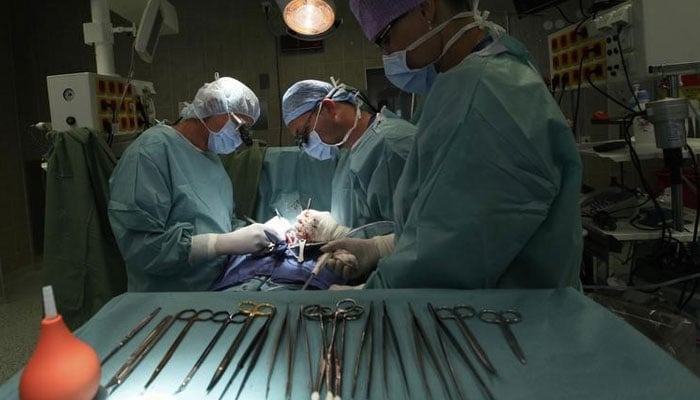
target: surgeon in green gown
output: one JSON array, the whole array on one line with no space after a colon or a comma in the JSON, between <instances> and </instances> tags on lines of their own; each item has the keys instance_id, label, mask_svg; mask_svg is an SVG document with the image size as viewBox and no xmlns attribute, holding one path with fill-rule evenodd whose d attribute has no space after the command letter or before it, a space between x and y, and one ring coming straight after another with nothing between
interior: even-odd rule
<instances>
[{"instance_id":1,"label":"surgeon in green gown","mask_svg":"<svg viewBox=\"0 0 700 400\"><path fill-rule=\"evenodd\" d=\"M337 162L332 182L332 198L330 211L305 210L298 216L296 227L301 237L311 241L325 241L341 237L352 228L379 221L392 221L394 217L392 197L414 139L416 127L385 108L376 111L358 90L336 82L332 83L316 80L303 80L292 85L285 93L282 100L283 115L286 125L301 142L304 150L313 157L320 160L336 157Z\"/></svg>"},{"instance_id":2,"label":"surgeon in green gown","mask_svg":"<svg viewBox=\"0 0 700 400\"><path fill-rule=\"evenodd\" d=\"M381 47L386 77L399 88L426 96L414 145L393 198L397 229L394 235L369 239L340 239L322 249L333 254L327 265L347 277L371 275L366 287L523 288L578 287L582 240L579 200L581 165L571 130L523 45L488 20L488 13L478 10L478 1L440 0L350 0L350 6L366 36Z\"/></svg>"},{"instance_id":3,"label":"surgeon in green gown","mask_svg":"<svg viewBox=\"0 0 700 400\"><path fill-rule=\"evenodd\" d=\"M260 115L259 100L247 86L230 77L222 77L204 85L198 90L192 103L186 105L181 112L181 119L172 126L163 124L148 129L127 148L110 178L110 198L108 209L110 223L126 265L129 291L205 291L221 273L229 255L256 252L271 245L271 231L261 224L254 224L234 230L244 224L234 218L233 187L218 155L232 153L242 142L240 130L253 124Z\"/></svg>"}]
</instances>

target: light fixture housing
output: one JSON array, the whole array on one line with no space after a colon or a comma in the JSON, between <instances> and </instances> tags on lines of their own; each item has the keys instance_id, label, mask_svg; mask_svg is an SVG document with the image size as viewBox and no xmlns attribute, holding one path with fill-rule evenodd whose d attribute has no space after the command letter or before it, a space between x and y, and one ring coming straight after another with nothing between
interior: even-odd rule
<instances>
[{"instance_id":1,"label":"light fixture housing","mask_svg":"<svg viewBox=\"0 0 700 400\"><path fill-rule=\"evenodd\" d=\"M335 7L333 0L276 0L282 12L283 19L288 28L289 33L294 36L301 39L317 39L325 36L340 25L340 20L336 20Z\"/></svg>"}]
</instances>

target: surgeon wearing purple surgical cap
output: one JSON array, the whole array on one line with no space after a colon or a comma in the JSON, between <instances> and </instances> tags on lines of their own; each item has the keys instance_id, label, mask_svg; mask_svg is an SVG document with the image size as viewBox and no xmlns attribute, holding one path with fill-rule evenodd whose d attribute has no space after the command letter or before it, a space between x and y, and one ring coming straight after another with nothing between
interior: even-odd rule
<instances>
[{"instance_id":1,"label":"surgeon wearing purple surgical cap","mask_svg":"<svg viewBox=\"0 0 700 400\"><path fill-rule=\"evenodd\" d=\"M580 286L579 271L582 249L582 232L579 203L581 164L571 130L524 46L488 19L489 13L478 9L478 0L350 0L350 7L367 38L382 48L385 74L392 83L403 90L421 95L423 103L414 147L409 155L394 195L395 235L391 240L341 239L329 243L323 250L333 254L326 263L329 268L370 275L366 287L501 288L544 288Z\"/></svg>"}]
</instances>

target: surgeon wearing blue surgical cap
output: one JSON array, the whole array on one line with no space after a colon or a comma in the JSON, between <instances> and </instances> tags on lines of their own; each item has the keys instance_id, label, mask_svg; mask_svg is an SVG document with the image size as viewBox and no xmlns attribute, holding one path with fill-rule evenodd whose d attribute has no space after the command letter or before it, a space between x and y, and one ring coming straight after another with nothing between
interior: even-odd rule
<instances>
[{"instance_id":1,"label":"surgeon wearing blue surgical cap","mask_svg":"<svg viewBox=\"0 0 700 400\"><path fill-rule=\"evenodd\" d=\"M233 187L218 155L232 152L242 143L241 131L255 122L260 113L258 98L248 87L233 78L223 77L201 87L196 94L194 100L181 110L181 119L172 126L161 124L147 130L126 149L110 179L109 219L122 255L126 261L129 291L185 291L206 290L222 271L228 255L256 252L270 245L269 233L262 224L255 224L233 231L232 229L243 224L234 218Z\"/></svg>"},{"instance_id":2,"label":"surgeon wearing blue surgical cap","mask_svg":"<svg viewBox=\"0 0 700 400\"><path fill-rule=\"evenodd\" d=\"M296 226L299 237L316 242L336 239L347 233L351 228L378 221L392 221L394 217L392 198L407 157L413 145L416 127L385 108L379 110L373 109L358 90L337 82L332 83L316 80L303 80L292 85L285 93L282 100L284 122L310 156L320 160L336 158L337 162L332 181L331 211L304 210L297 218Z\"/></svg>"},{"instance_id":3,"label":"surgeon wearing blue surgical cap","mask_svg":"<svg viewBox=\"0 0 700 400\"><path fill-rule=\"evenodd\" d=\"M396 237L380 240L342 239L329 244L323 250L334 253L326 265L345 274L366 275L378 264L367 283L368 287L512 288L580 287L579 272L582 250L582 231L579 206L581 164L570 128L523 45L487 19L488 13L478 9L479 0L350 0L350 7L367 38L382 48L385 74L393 84L406 91L423 94L424 98L415 145L408 159L394 197Z\"/></svg>"}]
</instances>

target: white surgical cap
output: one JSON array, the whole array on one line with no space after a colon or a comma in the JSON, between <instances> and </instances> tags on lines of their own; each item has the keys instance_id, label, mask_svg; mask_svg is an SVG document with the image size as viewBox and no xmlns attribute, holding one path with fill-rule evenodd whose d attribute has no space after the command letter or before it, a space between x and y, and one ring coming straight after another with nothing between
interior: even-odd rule
<instances>
[{"instance_id":1,"label":"white surgical cap","mask_svg":"<svg viewBox=\"0 0 700 400\"><path fill-rule=\"evenodd\" d=\"M251 89L237 80L229 77L222 77L210 83L206 83L198 90L192 103L188 103L182 110L180 114L182 118L187 119L204 118L229 112L248 116L256 122L260 114L260 108L258 99Z\"/></svg>"},{"instance_id":2,"label":"white surgical cap","mask_svg":"<svg viewBox=\"0 0 700 400\"><path fill-rule=\"evenodd\" d=\"M333 93L331 99L335 101L347 101L356 104L355 93L345 90L344 87L338 87L334 92L334 86L327 82L316 80L304 80L296 83L289 88L282 97L282 109L284 122L287 125L305 113L312 110L320 102L330 94Z\"/></svg>"}]
</instances>

